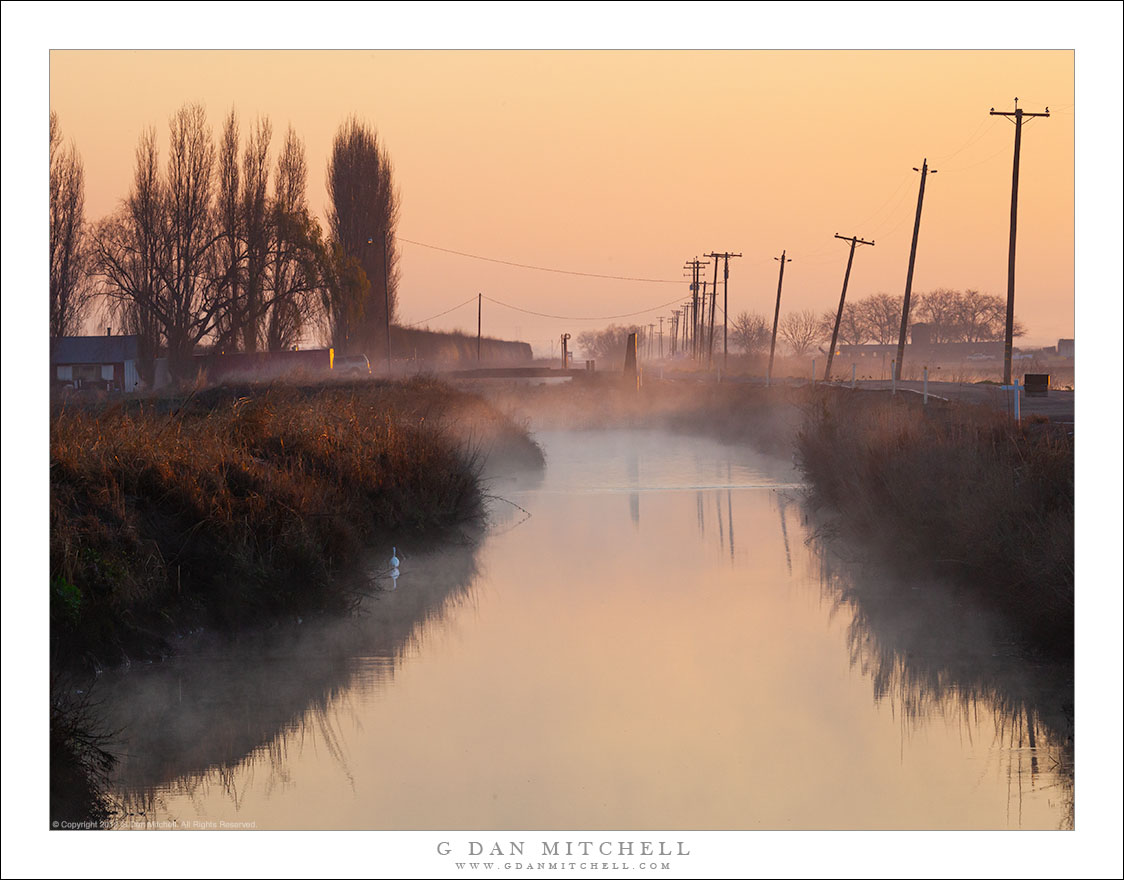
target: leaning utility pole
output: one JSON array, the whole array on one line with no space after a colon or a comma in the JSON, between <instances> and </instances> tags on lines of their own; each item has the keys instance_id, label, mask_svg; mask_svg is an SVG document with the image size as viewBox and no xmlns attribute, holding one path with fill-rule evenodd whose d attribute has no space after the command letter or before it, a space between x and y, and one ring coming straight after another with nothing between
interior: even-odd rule
<instances>
[{"instance_id":1,"label":"leaning utility pole","mask_svg":"<svg viewBox=\"0 0 1124 880\"><path fill-rule=\"evenodd\" d=\"M919 169L914 166L913 170L920 172L921 178L909 261L903 303L903 309L899 335L894 377L897 381L901 381L905 341L909 314L912 283L924 192L927 174L938 172L927 168L927 160L923 160L923 166Z\"/></svg>"},{"instance_id":2,"label":"leaning utility pole","mask_svg":"<svg viewBox=\"0 0 1124 880\"><path fill-rule=\"evenodd\" d=\"M1013 338L1016 236L1019 169L1022 124L1024 117L1049 117L1048 106L1043 113L1029 113L1017 107L1017 96L1014 100L1015 110L1008 112L998 112L991 108L989 115L997 116L1014 117L1015 132L1011 203L1006 322L1003 385L1010 385L1012 376L1012 360Z\"/></svg>"},{"instance_id":3,"label":"leaning utility pole","mask_svg":"<svg viewBox=\"0 0 1124 880\"><path fill-rule=\"evenodd\" d=\"M769 360L766 378L766 385L770 386L773 366L776 340L779 321L779 316L784 267L786 262L791 262L791 258L786 259L786 251L782 250L782 256L773 258L780 261L780 268L775 313L772 334Z\"/></svg>"},{"instance_id":4,"label":"leaning utility pole","mask_svg":"<svg viewBox=\"0 0 1124 880\"><path fill-rule=\"evenodd\" d=\"M703 349L706 339L706 335L705 331L707 319L707 289L708 283L704 278L700 283L702 288L701 293L699 323L697 330L698 343L696 347L698 360L702 361Z\"/></svg>"},{"instance_id":5,"label":"leaning utility pole","mask_svg":"<svg viewBox=\"0 0 1124 880\"><path fill-rule=\"evenodd\" d=\"M830 381L831 371L833 358L836 347L841 320L844 308L845 298L856 245L860 244L874 246L874 241L866 241L853 236L849 238L841 236L837 232L834 237L851 243L839 305L833 331L830 348L827 355L827 363L824 376L824 382Z\"/></svg>"},{"instance_id":6,"label":"leaning utility pole","mask_svg":"<svg viewBox=\"0 0 1124 880\"><path fill-rule=\"evenodd\" d=\"M723 279L724 285L724 305L723 309L724 313L723 328L723 371L727 369L728 351L728 286L729 266L728 262L731 257L740 258L742 254L736 254L728 253L713 253L705 255L716 260L716 280L717 278L717 259L721 257L724 261Z\"/></svg>"}]
</instances>

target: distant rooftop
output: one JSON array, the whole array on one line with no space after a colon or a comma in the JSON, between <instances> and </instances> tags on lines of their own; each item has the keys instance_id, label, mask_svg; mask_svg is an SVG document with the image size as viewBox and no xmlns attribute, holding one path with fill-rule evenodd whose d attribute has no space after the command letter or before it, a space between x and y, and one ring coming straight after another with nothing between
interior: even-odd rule
<instances>
[{"instance_id":1,"label":"distant rooftop","mask_svg":"<svg viewBox=\"0 0 1124 880\"><path fill-rule=\"evenodd\" d=\"M50 341L50 364L91 364L120 363L137 358L138 340L137 335L120 335L118 336L93 336L53 337Z\"/></svg>"}]
</instances>

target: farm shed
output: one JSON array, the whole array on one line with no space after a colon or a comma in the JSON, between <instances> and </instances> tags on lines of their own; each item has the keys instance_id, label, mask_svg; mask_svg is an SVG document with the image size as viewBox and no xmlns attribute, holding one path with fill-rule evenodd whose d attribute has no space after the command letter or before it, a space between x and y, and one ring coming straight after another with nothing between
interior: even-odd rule
<instances>
[{"instance_id":1,"label":"farm shed","mask_svg":"<svg viewBox=\"0 0 1124 880\"><path fill-rule=\"evenodd\" d=\"M54 337L50 341L50 381L52 387L132 392L138 389L140 378L136 368L138 345L138 337L134 335L107 336Z\"/></svg>"}]
</instances>

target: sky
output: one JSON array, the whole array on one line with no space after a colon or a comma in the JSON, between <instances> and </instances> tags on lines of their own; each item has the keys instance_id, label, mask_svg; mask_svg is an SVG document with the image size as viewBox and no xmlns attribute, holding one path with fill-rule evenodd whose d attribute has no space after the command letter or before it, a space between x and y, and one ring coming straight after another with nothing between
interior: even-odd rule
<instances>
[{"instance_id":1,"label":"sky","mask_svg":"<svg viewBox=\"0 0 1124 880\"><path fill-rule=\"evenodd\" d=\"M186 100L202 100L214 121L235 105L244 122L269 113L277 139L290 121L307 143L313 203L322 212L324 166L334 129L351 112L375 125L394 161L403 202L399 238L493 258L582 272L664 279L672 283L617 282L505 267L403 243L402 318L419 321L483 292L495 299L568 319L543 319L488 304L485 332L526 338L541 351L561 334L605 325L607 320L575 321L656 307L686 294L681 265L705 250L743 252L731 265L730 309L772 309L777 255L786 249L785 306L822 310L836 305L847 254L834 232L876 240L856 255L849 296L903 291L917 181L913 168L925 157L938 172L928 180L915 279L918 292L940 285L1005 293L1012 126L987 116L990 107L1052 111L1024 129L1020 195L1017 312L1035 343L1077 335L1082 435L1077 462L1077 551L1082 602L1077 615L1082 754L1093 759L1081 785L1078 831L1029 848L1007 835L945 835L936 849L918 837L834 835L824 847L764 836L707 838L708 851L738 856L720 876L742 876L747 852L764 871L790 872L794 854L837 876L894 872L921 847L934 869L1065 875L1119 871L1119 591L1100 587L1120 583L1120 536L1121 5L1114 3L713 4L288 4L45 4L3 4L3 232L3 578L5 585L46 582L47 397L35 375L45 375L47 310L47 116L55 108L86 162L88 217L110 211L127 192L133 148L142 125L166 134L167 118ZM215 851L214 839L153 837L50 837L34 818L46 815L46 712L4 711L5 776L4 837L19 835L20 848L4 846L5 862L32 876L104 863L127 876L147 876L155 859L173 874L193 871L192 858ZM4 592L4 706L41 706L46 617L33 589ZM323 847L286 847L282 838L261 835L226 844L224 856L311 874L323 872ZM335 867L347 874L393 863L409 877L412 851L433 841L426 836L352 839ZM189 56L142 52L156 46L169 50L311 47L351 50L320 55ZM467 307L430 323L435 328L472 327ZM885 49L874 56L795 51ZM530 47L542 50L598 49L599 53L515 53ZM613 50L690 48L690 55ZM470 51L441 55L404 52L437 47ZM110 48L132 54L85 56L75 51ZM28 658L39 659L40 675L26 675ZM669 306L627 320L666 314Z\"/></svg>"},{"instance_id":2,"label":"sky","mask_svg":"<svg viewBox=\"0 0 1124 880\"><path fill-rule=\"evenodd\" d=\"M1066 50L896 51L705 50L701 51L106 51L51 51L49 102L86 165L88 219L105 217L128 193L137 136L152 125L166 146L168 118L185 102L203 102L218 137L222 117L235 108L245 132L258 115L270 117L275 154L290 124L307 145L311 205L326 218L325 170L334 131L352 113L373 126L391 157L401 198L401 322L414 323L471 301L428 323L432 328L476 330L475 294L485 294L484 332L531 342L541 357L559 336L616 322L660 324L689 293L683 263L709 251L741 253L730 265L729 310L772 314L780 252L788 255L782 310L835 310L849 247L834 233L876 242L856 254L848 297L903 293L922 161L938 171L926 184L913 290L970 289L1006 296L1014 123L988 110L1050 110L1050 117L1024 123L1020 176L1016 313L1027 329L1025 344L1049 344L1074 335L1074 52ZM655 280L625 281L512 267L447 251L567 271Z\"/></svg>"}]
</instances>

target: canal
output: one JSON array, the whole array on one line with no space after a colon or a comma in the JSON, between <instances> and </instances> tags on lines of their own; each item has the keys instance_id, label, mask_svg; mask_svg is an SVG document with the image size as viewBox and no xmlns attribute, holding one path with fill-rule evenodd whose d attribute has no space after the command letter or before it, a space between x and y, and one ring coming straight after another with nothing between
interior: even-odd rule
<instances>
[{"instance_id":1,"label":"canal","mask_svg":"<svg viewBox=\"0 0 1124 880\"><path fill-rule=\"evenodd\" d=\"M97 687L113 726L122 730L116 790L136 818L293 829L929 829L1060 828L1072 824L1072 760L1062 705L1073 685L1032 670L995 621L940 584L887 575L855 548L840 547L802 504L799 476L790 462L704 438L652 430L542 431L547 466L543 473L501 473L489 483L490 524L484 538L429 553L399 544L400 577L385 577L391 546L371 550L369 592L352 614L336 619L295 620L233 641L202 632L186 637L170 660L107 673Z\"/></svg>"}]
</instances>

